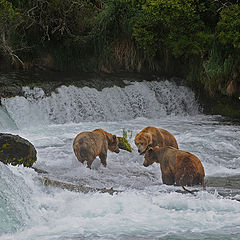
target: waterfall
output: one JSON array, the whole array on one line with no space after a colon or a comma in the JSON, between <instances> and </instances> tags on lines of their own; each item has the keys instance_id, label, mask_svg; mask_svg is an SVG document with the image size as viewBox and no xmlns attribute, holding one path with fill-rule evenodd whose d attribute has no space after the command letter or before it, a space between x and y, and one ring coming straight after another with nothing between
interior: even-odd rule
<instances>
[{"instance_id":1,"label":"waterfall","mask_svg":"<svg viewBox=\"0 0 240 240\"><path fill-rule=\"evenodd\" d=\"M23 96L19 96L11 98L2 99L2 103L11 117L20 128L44 124L60 124L72 122L77 123L87 121L112 121L127 120L142 117L155 119L165 115L193 115L199 113L199 107L193 92L188 87L182 86L178 86L175 82L166 80L164 81L158 81L126 82L128 85L123 88L115 86L103 89L102 91L92 88L86 87L80 88L73 86L62 86L58 88L49 96L40 88L35 88L31 89L28 87L23 87Z\"/></svg>"},{"instance_id":2,"label":"waterfall","mask_svg":"<svg viewBox=\"0 0 240 240\"><path fill-rule=\"evenodd\" d=\"M9 114L4 106L0 106L0 129L2 130L6 130L13 129L13 130L17 129L17 126L14 121L9 115Z\"/></svg>"}]
</instances>

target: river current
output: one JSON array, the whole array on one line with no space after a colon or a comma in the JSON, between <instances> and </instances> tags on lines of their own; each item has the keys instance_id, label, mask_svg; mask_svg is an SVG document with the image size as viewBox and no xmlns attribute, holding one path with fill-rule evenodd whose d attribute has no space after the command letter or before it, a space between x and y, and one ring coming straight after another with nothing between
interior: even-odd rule
<instances>
[{"instance_id":1,"label":"river current","mask_svg":"<svg viewBox=\"0 0 240 240\"><path fill-rule=\"evenodd\" d=\"M7 166L0 162L0 240L39 240L122 239L126 240L145 239L240 239L240 140L240 124L219 116L203 115L193 91L170 80L145 82L129 81L127 87L121 88L116 86L105 88L101 91L89 87L62 86L50 95L45 94L44 89L23 87L23 96L2 99L2 105L0 109L0 131L19 135L29 140L36 147L38 160L33 167L46 171L46 173L38 173L30 168ZM143 156L139 156L134 141L135 134L147 126L153 126L166 129L176 137L180 149L193 153L200 158L205 169L207 184L206 192L197 186L190 188L200 190L194 195L186 193L180 187L163 185L158 163L147 168L143 166ZM72 143L75 136L82 131L89 131L100 128L120 136L127 131L127 138L133 148L132 152L121 150L119 154L108 152L106 169L101 164L98 158L93 162L92 170L86 168L86 164L79 163L73 154ZM61 183L63 187L55 186L59 184L43 184L44 178L56 183ZM111 189L117 191L111 194ZM104 192L99 190L109 190Z\"/></svg>"}]
</instances>

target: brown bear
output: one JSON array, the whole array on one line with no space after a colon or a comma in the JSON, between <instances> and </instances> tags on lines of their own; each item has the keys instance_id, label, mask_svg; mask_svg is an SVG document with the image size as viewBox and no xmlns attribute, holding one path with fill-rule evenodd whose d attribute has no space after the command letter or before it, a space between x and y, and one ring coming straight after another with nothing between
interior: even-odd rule
<instances>
[{"instance_id":1,"label":"brown bear","mask_svg":"<svg viewBox=\"0 0 240 240\"><path fill-rule=\"evenodd\" d=\"M149 147L153 147L158 146L162 147L167 146L171 146L177 149L178 149L178 145L176 140L174 136L169 132L167 130L161 129L154 127L150 126L145 128L137 134L134 141L135 141L135 145L137 146L139 154L141 155L145 153L148 148Z\"/></svg>"},{"instance_id":2,"label":"brown bear","mask_svg":"<svg viewBox=\"0 0 240 240\"><path fill-rule=\"evenodd\" d=\"M182 151L172 147L166 146L168 147L161 147L157 146L153 148L150 148L146 151L145 158L143 165L146 167L154 163L155 162L160 164L160 168L162 173L162 179L163 183L169 185L188 186L200 184L204 185L204 180L205 174L203 166L199 158L192 154L188 152Z\"/></svg>"},{"instance_id":3,"label":"brown bear","mask_svg":"<svg viewBox=\"0 0 240 240\"><path fill-rule=\"evenodd\" d=\"M100 159L105 168L107 164L106 160L107 156L107 150L110 150L112 152L119 153L119 149L118 145L119 141L116 135L107 132L102 129L95 129L94 131L90 132L82 132L77 135L74 140L73 145L73 149L76 156L78 160L82 163L87 160L87 167L91 169L91 167L92 163L98 155Z\"/></svg>"}]
</instances>

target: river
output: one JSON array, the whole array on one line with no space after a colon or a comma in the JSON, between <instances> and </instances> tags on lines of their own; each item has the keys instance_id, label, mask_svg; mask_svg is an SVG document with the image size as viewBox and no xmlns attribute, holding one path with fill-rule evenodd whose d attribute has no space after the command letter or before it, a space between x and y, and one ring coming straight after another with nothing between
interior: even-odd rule
<instances>
[{"instance_id":1,"label":"river","mask_svg":"<svg viewBox=\"0 0 240 240\"><path fill-rule=\"evenodd\" d=\"M0 240L35 240L122 239L126 240L143 239L239 239L240 233L240 140L240 123L221 117L203 114L194 93L188 88L171 80L153 81L149 82L130 81L126 80L126 87L113 86L98 90L89 87L61 86L54 92L47 94L40 88L23 87L23 96L3 98L0 110L0 131L19 135L29 140L36 147L38 160L33 166L48 172L40 174L29 168L8 166L0 163ZM180 187L163 185L158 163L147 168L143 166L143 156L139 156L134 141L135 134L147 126L153 126L166 129L176 137L180 149L193 153L201 159L206 173L207 187L205 192L198 186L190 188L200 190L195 195L184 193ZM120 136L127 132L129 141L133 148L132 152L121 150L119 154L108 152L106 169L101 164L98 158L93 162L92 170L86 168L86 164L79 163L73 154L72 143L75 136L82 131L90 131L96 128L100 128ZM53 181L64 183L67 186L76 186L73 190L42 184L44 176ZM97 191L101 189L112 189L118 191L113 193ZM81 187L91 189L92 191L81 191Z\"/></svg>"}]
</instances>

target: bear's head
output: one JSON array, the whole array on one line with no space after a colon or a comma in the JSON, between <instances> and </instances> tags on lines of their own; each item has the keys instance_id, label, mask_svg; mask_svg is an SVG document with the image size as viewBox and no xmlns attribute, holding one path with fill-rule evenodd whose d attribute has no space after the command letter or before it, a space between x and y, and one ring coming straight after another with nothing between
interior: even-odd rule
<instances>
[{"instance_id":1,"label":"bear's head","mask_svg":"<svg viewBox=\"0 0 240 240\"><path fill-rule=\"evenodd\" d=\"M112 152L119 153L120 151L118 146L119 142L118 138L115 136L117 135L107 134L108 145L108 149Z\"/></svg>"},{"instance_id":2,"label":"bear's head","mask_svg":"<svg viewBox=\"0 0 240 240\"><path fill-rule=\"evenodd\" d=\"M155 158L157 157L155 153L156 153L156 151L160 148L157 146L153 148L151 147L149 147L146 152L144 157L144 161L143 165L146 167L150 166L151 165L155 162L156 162L157 159Z\"/></svg>"},{"instance_id":3,"label":"bear's head","mask_svg":"<svg viewBox=\"0 0 240 240\"><path fill-rule=\"evenodd\" d=\"M149 133L141 133L141 132L137 134L134 141L136 146L137 146L139 154L141 155L145 153L150 145L152 144L152 135Z\"/></svg>"}]
</instances>

